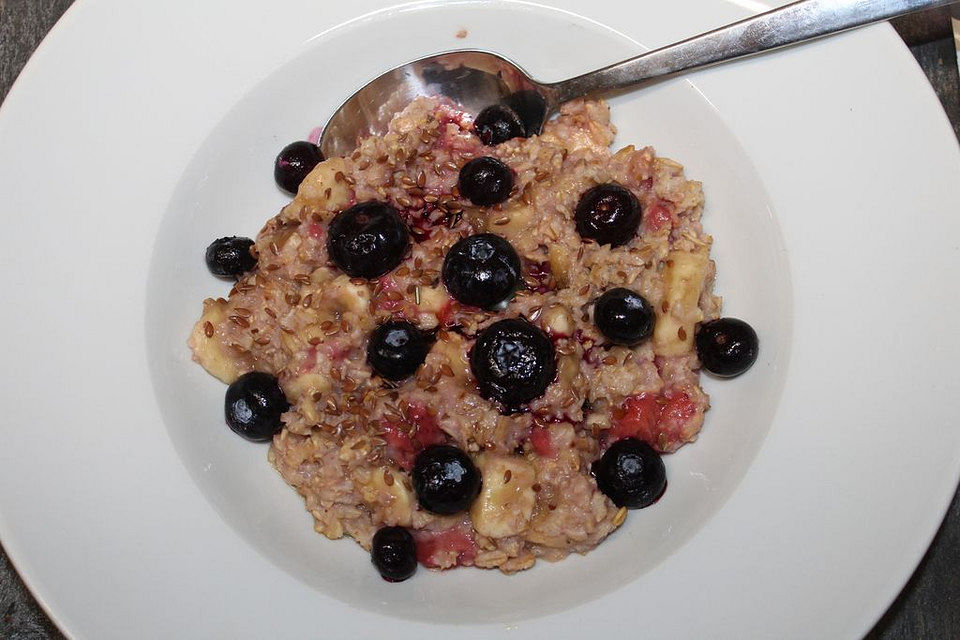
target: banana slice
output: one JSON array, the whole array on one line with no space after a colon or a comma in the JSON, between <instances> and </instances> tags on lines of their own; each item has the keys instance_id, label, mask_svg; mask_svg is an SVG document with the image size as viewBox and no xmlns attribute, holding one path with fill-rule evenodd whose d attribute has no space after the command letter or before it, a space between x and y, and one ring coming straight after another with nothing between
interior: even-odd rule
<instances>
[{"instance_id":1,"label":"banana slice","mask_svg":"<svg viewBox=\"0 0 960 640\"><path fill-rule=\"evenodd\" d=\"M536 478L534 467L523 458L496 454L485 453L478 456L475 461L483 477L481 492L471 507L470 514L475 529L482 535L493 538L501 538L517 535L525 530L532 515L536 497L532 487Z\"/></svg>"},{"instance_id":2,"label":"banana slice","mask_svg":"<svg viewBox=\"0 0 960 640\"><path fill-rule=\"evenodd\" d=\"M201 317L194 327L190 337L188 343L193 352L193 359L212 375L229 385L243 372L237 367L237 359L232 355L226 352L225 347L215 334L208 337L209 330L208 325L216 329L226 320L227 301L220 299L206 299L204 303L204 309Z\"/></svg>"},{"instance_id":3,"label":"banana slice","mask_svg":"<svg viewBox=\"0 0 960 640\"><path fill-rule=\"evenodd\" d=\"M346 160L342 158L332 158L318 164L303 181L300 186L296 200L316 208L333 212L346 208L350 203L353 197L353 190L343 177L349 173Z\"/></svg>"},{"instance_id":4,"label":"banana slice","mask_svg":"<svg viewBox=\"0 0 960 640\"><path fill-rule=\"evenodd\" d=\"M401 480L399 471L384 468L372 470L365 482L357 482L363 501L376 513L380 515L386 525L406 526L411 525L414 508L414 498L412 493Z\"/></svg>"},{"instance_id":5,"label":"banana slice","mask_svg":"<svg viewBox=\"0 0 960 640\"><path fill-rule=\"evenodd\" d=\"M653 337L653 346L657 355L666 356L682 355L691 351L696 323L703 319L703 314L699 307L699 302L709 262L707 245L693 252L673 251L668 253L663 275L665 311L663 306L657 309L657 320Z\"/></svg>"}]
</instances>

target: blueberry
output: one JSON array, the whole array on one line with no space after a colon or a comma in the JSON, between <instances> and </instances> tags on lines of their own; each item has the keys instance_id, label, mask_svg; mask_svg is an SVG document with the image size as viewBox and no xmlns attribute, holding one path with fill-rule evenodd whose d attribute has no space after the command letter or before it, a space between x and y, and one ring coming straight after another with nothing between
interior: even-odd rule
<instances>
[{"instance_id":1,"label":"blueberry","mask_svg":"<svg viewBox=\"0 0 960 640\"><path fill-rule=\"evenodd\" d=\"M377 374L386 379L396 381L410 376L421 366L430 349L432 342L427 334L407 321L389 321L380 325L371 333L367 349L367 362Z\"/></svg>"},{"instance_id":2,"label":"blueberry","mask_svg":"<svg viewBox=\"0 0 960 640\"><path fill-rule=\"evenodd\" d=\"M251 441L260 442L267 442L282 429L281 415L289 409L289 404L275 377L267 373L254 371L242 375L229 385L225 397L225 415L228 426L236 433Z\"/></svg>"},{"instance_id":3,"label":"blueberry","mask_svg":"<svg viewBox=\"0 0 960 640\"><path fill-rule=\"evenodd\" d=\"M594 304L594 323L603 335L613 343L630 346L638 343L652 336L655 324L655 312L647 300L639 294L625 288L615 288L607 291L598 298Z\"/></svg>"},{"instance_id":4,"label":"blueberry","mask_svg":"<svg viewBox=\"0 0 960 640\"><path fill-rule=\"evenodd\" d=\"M599 489L619 507L636 508L644 508L655 502L663 493L667 484L665 468L660 455L646 443L631 437L618 440L611 445L599 460L595 461L592 466L592 472L595 477Z\"/></svg>"},{"instance_id":5,"label":"blueberry","mask_svg":"<svg viewBox=\"0 0 960 640\"><path fill-rule=\"evenodd\" d=\"M475 131L485 145L496 145L516 137L523 137L526 131L524 124L517 113L509 106L497 104L485 108L479 113L474 122Z\"/></svg>"},{"instance_id":6,"label":"blueberry","mask_svg":"<svg viewBox=\"0 0 960 640\"><path fill-rule=\"evenodd\" d=\"M306 141L296 141L284 147L276 157L274 171L275 180L278 186L292 195L296 194L300 184L303 180L314 168L318 164L324 160L323 156L318 146Z\"/></svg>"},{"instance_id":7,"label":"blueberry","mask_svg":"<svg viewBox=\"0 0 960 640\"><path fill-rule=\"evenodd\" d=\"M505 319L492 324L480 333L470 355L471 370L476 378L482 395L501 403L507 412L519 411L519 406L541 396L554 378L556 367L554 346L548 336L538 328L523 319Z\"/></svg>"},{"instance_id":8,"label":"blueberry","mask_svg":"<svg viewBox=\"0 0 960 640\"><path fill-rule=\"evenodd\" d=\"M526 137L529 137L540 134L546 114L546 102L539 92L531 89L519 91L511 94L504 98L503 103L513 109L523 123Z\"/></svg>"},{"instance_id":9,"label":"blueberry","mask_svg":"<svg viewBox=\"0 0 960 640\"><path fill-rule=\"evenodd\" d=\"M733 377L741 374L751 367L757 359L759 346L757 333L748 323L735 318L720 318L703 324L698 329L695 340L698 356L705 368L712 373L722 377Z\"/></svg>"},{"instance_id":10,"label":"blueberry","mask_svg":"<svg viewBox=\"0 0 960 640\"><path fill-rule=\"evenodd\" d=\"M451 515L467 510L479 493L482 479L479 471L465 452L456 447L448 445L433 445L423 450L415 459L412 475L414 487L420 506L430 512L441 515Z\"/></svg>"},{"instance_id":11,"label":"blueberry","mask_svg":"<svg viewBox=\"0 0 960 640\"><path fill-rule=\"evenodd\" d=\"M371 560L383 578L390 582L401 582L411 577L417 570L416 545L412 535L404 527L394 526L387 526L381 528L374 534L371 547Z\"/></svg>"},{"instance_id":12,"label":"blueberry","mask_svg":"<svg viewBox=\"0 0 960 640\"><path fill-rule=\"evenodd\" d=\"M237 277L257 267L257 260L250 251L255 242L247 237L220 237L208 246L205 253L205 261L210 271L215 275L221 277Z\"/></svg>"},{"instance_id":13,"label":"blueberry","mask_svg":"<svg viewBox=\"0 0 960 640\"><path fill-rule=\"evenodd\" d=\"M462 303L483 308L493 307L510 298L521 279L521 267L520 258L508 241L497 235L489 233L482 233L463 238L450 249L445 257L442 269L442 279L451 295Z\"/></svg>"},{"instance_id":14,"label":"blueberry","mask_svg":"<svg viewBox=\"0 0 960 640\"><path fill-rule=\"evenodd\" d=\"M372 201L357 204L337 214L329 225L327 246L330 257L337 266L351 277L376 278L396 268L403 259L410 245L409 231L397 211L385 203Z\"/></svg>"},{"instance_id":15,"label":"blueberry","mask_svg":"<svg viewBox=\"0 0 960 640\"><path fill-rule=\"evenodd\" d=\"M616 184L600 184L588 190L581 196L575 211L576 229L582 238L594 240L601 245L606 244L615 247L628 243L636 234L641 221L641 207L636 197L628 190Z\"/></svg>"},{"instance_id":16,"label":"blueberry","mask_svg":"<svg viewBox=\"0 0 960 640\"><path fill-rule=\"evenodd\" d=\"M510 168L502 162L492 157L485 156L470 160L461 169L459 175L459 189L461 194L477 206L491 206L507 200L513 187L513 174Z\"/></svg>"}]
</instances>

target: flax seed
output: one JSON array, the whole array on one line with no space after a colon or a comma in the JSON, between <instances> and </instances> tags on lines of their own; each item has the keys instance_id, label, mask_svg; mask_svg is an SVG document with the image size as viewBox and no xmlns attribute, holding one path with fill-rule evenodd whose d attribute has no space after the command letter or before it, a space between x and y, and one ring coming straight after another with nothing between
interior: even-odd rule
<instances>
[{"instance_id":1,"label":"flax seed","mask_svg":"<svg viewBox=\"0 0 960 640\"><path fill-rule=\"evenodd\" d=\"M241 316L237 315L230 315L229 318L230 320L239 326L245 328L250 327L250 322Z\"/></svg>"},{"instance_id":2,"label":"flax seed","mask_svg":"<svg viewBox=\"0 0 960 640\"><path fill-rule=\"evenodd\" d=\"M626 507L621 507L617 512L614 517L612 522L614 526L618 527L622 525L625 520L627 513Z\"/></svg>"},{"instance_id":3,"label":"flax seed","mask_svg":"<svg viewBox=\"0 0 960 640\"><path fill-rule=\"evenodd\" d=\"M213 337L214 333L214 327L212 323L207 320L204 324L204 333L207 338Z\"/></svg>"}]
</instances>

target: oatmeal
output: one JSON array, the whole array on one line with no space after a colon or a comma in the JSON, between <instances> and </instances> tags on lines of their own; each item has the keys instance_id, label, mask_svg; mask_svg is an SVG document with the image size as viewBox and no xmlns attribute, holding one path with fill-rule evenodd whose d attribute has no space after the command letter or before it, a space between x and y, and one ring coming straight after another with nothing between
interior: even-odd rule
<instances>
[{"instance_id":1,"label":"oatmeal","mask_svg":"<svg viewBox=\"0 0 960 640\"><path fill-rule=\"evenodd\" d=\"M613 443L626 439L658 458L696 439L710 402L700 386L695 338L699 325L719 317L720 299L711 293L715 267L709 256L711 239L700 226L703 198L700 183L686 179L681 166L648 148L609 150L615 136L607 105L598 101L572 101L537 135L488 146L475 134L470 118L446 102L419 98L394 119L384 137L367 137L350 157L323 160L301 181L295 198L264 226L255 241L256 268L240 276L227 298L207 299L189 342L197 362L227 384L254 370L274 376L288 403L267 456L285 480L301 494L319 532L332 539L348 535L369 550L379 529L400 526L411 534L388 542L413 548L421 565L441 569L463 564L514 572L593 548L625 521L626 509L597 486L607 477L590 470ZM438 493L429 499L423 451L466 469L463 500ZM472 262L503 254L490 273L507 278L504 291L469 305L470 280L487 283ZM375 260L363 253L368 246L329 237L361 223L376 229L385 252ZM636 231L600 228L618 216ZM508 360L530 370L502 372L496 367ZM461 182L466 165L473 162L474 183ZM409 242L389 235L397 228L409 229ZM650 319L643 327L629 320L634 311ZM512 340L530 350L517 357Z\"/></svg>"}]
</instances>

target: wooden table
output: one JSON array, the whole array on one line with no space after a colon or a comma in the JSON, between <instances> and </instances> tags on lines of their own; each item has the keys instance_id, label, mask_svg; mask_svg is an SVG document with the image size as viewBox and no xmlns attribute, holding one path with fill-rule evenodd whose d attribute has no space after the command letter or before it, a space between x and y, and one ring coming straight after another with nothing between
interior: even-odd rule
<instances>
[{"instance_id":1,"label":"wooden table","mask_svg":"<svg viewBox=\"0 0 960 640\"><path fill-rule=\"evenodd\" d=\"M868 636L868 640L960 639L960 494L957 494L945 521L925 557L902 593ZM938 10L898 20L895 25L935 88L960 139L960 85L948 11ZM0 101L4 96L36 46L73 0L0 0ZM63 637L40 609L22 584L0 547L0 637L15 640L45 640Z\"/></svg>"}]
</instances>

